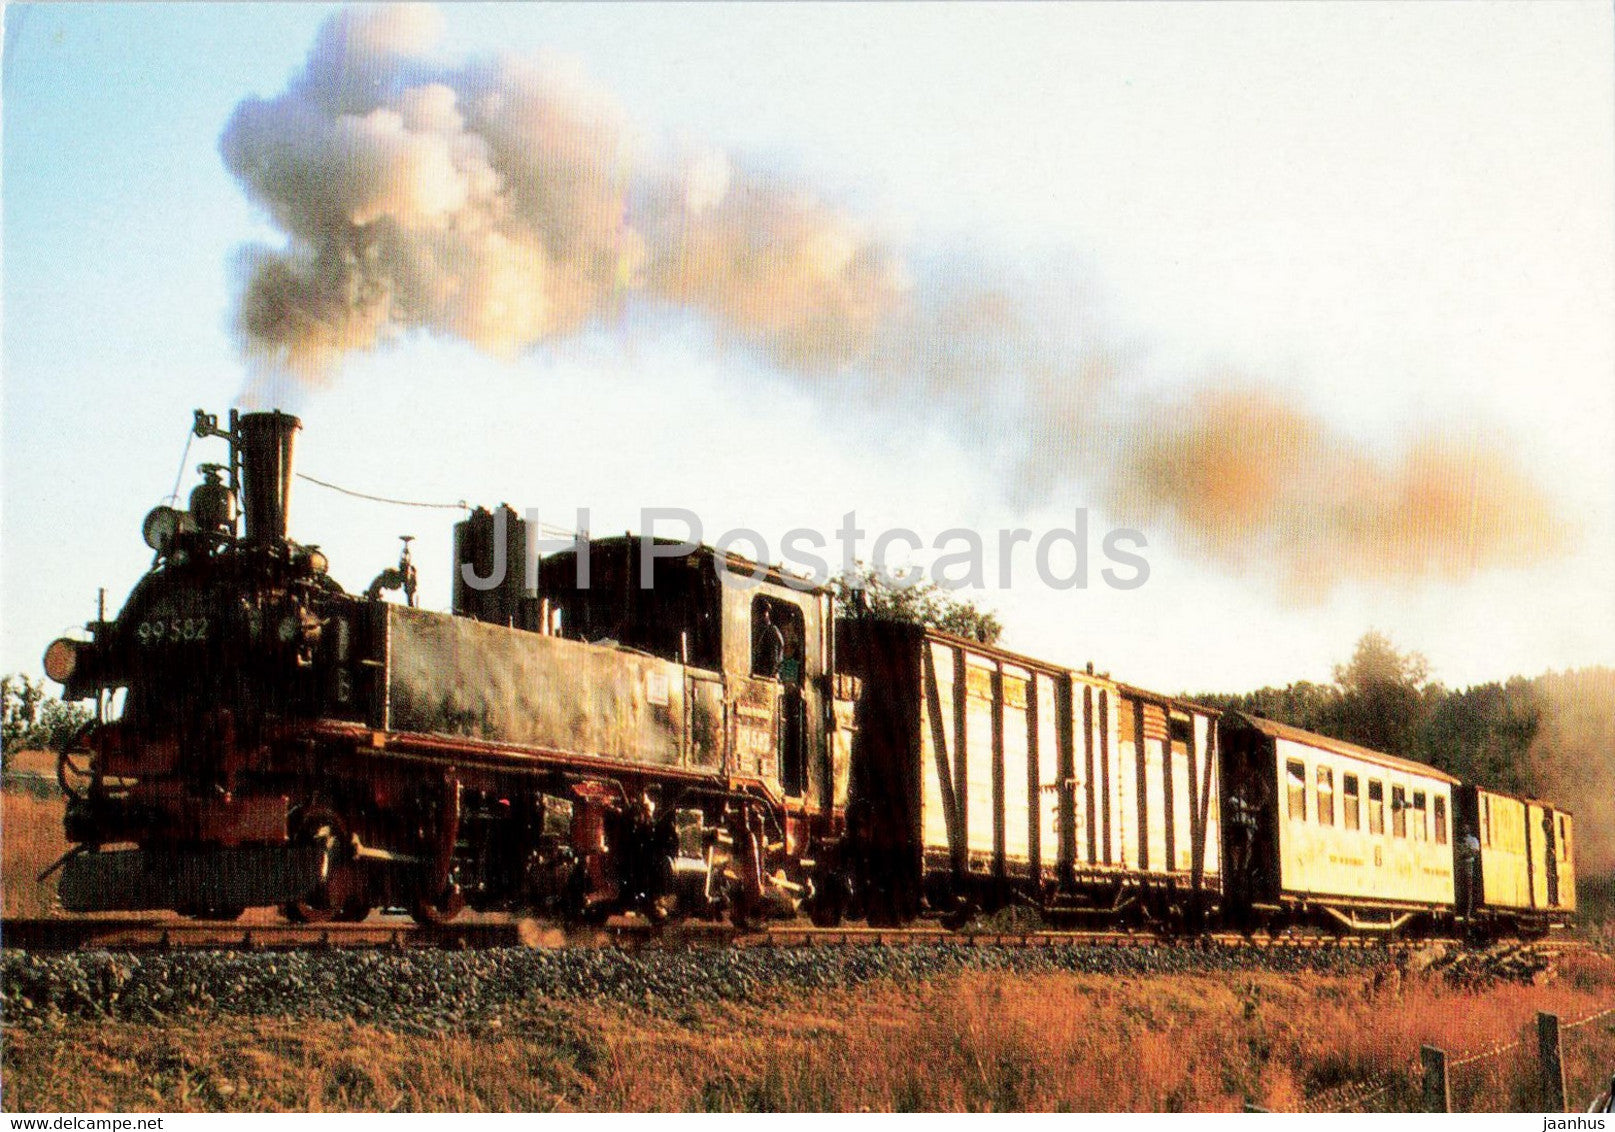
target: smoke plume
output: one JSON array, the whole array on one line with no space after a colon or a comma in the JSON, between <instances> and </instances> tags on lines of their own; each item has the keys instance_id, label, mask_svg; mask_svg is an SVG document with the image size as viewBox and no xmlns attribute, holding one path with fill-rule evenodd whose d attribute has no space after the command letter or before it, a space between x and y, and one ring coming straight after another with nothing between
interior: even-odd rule
<instances>
[{"instance_id":1,"label":"smoke plume","mask_svg":"<svg viewBox=\"0 0 1615 1132\"><path fill-rule=\"evenodd\" d=\"M1582 880L1599 877L1615 879L1615 775L1615 762L1609 754L1615 747L1615 669L1591 668L1544 675L1534 682L1543 706L1542 721L1527 761L1544 797L1576 815L1576 859Z\"/></svg>"},{"instance_id":2,"label":"smoke plume","mask_svg":"<svg viewBox=\"0 0 1615 1132\"><path fill-rule=\"evenodd\" d=\"M1285 583L1297 597L1318 594L1345 578L1407 579L1427 575L1456 579L1486 566L1529 563L1563 548L1570 532L1540 491L1495 441L1415 436L1391 457L1376 459L1350 438L1267 391L1210 387L1154 411L1154 427L1133 430L1131 450L1113 465L1110 491L1125 511L1168 524L1200 549L1239 566L1280 565Z\"/></svg>"},{"instance_id":3,"label":"smoke plume","mask_svg":"<svg viewBox=\"0 0 1615 1132\"><path fill-rule=\"evenodd\" d=\"M225 164L285 235L284 246L243 248L236 330L250 370L319 383L349 354L421 330L507 356L585 328L619 323L631 305L672 308L706 319L718 341L758 353L781 372L839 399L855 392L887 412L935 419L986 456L1016 497L1046 498L1079 486L1099 491L1114 517L1162 530L1225 564L1277 573L1294 593L1320 593L1340 579L1409 579L1533 561L1557 550L1566 532L1546 498L1496 446L1424 436L1377 460L1304 409L1249 381L1209 384L1173 405L1147 403L1123 358L1074 301L936 253L923 263L798 181L712 149L668 155L632 124L608 94L560 57L443 60L434 53L442 16L427 6L345 10L324 23L304 67L279 95L240 102L219 141Z\"/></svg>"}]
</instances>

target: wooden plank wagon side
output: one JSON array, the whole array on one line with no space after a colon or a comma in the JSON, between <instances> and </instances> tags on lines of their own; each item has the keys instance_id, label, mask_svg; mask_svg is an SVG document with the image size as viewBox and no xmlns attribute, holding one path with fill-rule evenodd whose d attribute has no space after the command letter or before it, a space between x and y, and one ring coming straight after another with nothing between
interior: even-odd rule
<instances>
[{"instance_id":1,"label":"wooden plank wagon side","mask_svg":"<svg viewBox=\"0 0 1615 1132\"><path fill-rule=\"evenodd\" d=\"M857 728L848 823L861 832L855 858L872 918L902 921L927 911L949 916L1020 901L1053 913L1107 917L1182 914L1214 908L1220 889L1214 712L1120 684L1106 676L1077 671L922 627L859 617L837 624L838 664L863 682L862 717Z\"/></svg>"},{"instance_id":2,"label":"wooden plank wagon side","mask_svg":"<svg viewBox=\"0 0 1615 1132\"><path fill-rule=\"evenodd\" d=\"M1576 909L1575 843L1574 820L1571 814L1538 800L1516 797L1482 787L1464 786L1458 791L1458 913L1481 930L1512 930L1532 935L1570 922Z\"/></svg>"}]
</instances>

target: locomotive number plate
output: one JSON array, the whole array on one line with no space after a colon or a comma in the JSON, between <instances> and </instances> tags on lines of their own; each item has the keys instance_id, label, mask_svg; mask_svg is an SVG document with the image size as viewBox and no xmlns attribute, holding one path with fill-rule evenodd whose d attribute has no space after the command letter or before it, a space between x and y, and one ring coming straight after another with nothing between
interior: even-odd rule
<instances>
[{"instance_id":1,"label":"locomotive number plate","mask_svg":"<svg viewBox=\"0 0 1615 1132\"><path fill-rule=\"evenodd\" d=\"M191 617L157 618L141 622L136 629L136 635L142 644L150 646L166 643L175 643L205 640L208 634L209 622L206 616Z\"/></svg>"}]
</instances>

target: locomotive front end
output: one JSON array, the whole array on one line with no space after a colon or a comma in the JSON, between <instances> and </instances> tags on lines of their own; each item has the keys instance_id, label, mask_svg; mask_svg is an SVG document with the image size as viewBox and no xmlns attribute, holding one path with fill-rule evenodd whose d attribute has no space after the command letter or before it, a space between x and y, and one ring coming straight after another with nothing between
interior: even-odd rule
<instances>
[{"instance_id":1,"label":"locomotive front end","mask_svg":"<svg viewBox=\"0 0 1615 1132\"><path fill-rule=\"evenodd\" d=\"M45 651L46 674L64 685L65 698L97 700L98 720L61 754L60 779L68 797L65 833L77 847L63 863L59 899L71 912L171 908L199 916L228 918L246 906L294 901L321 882L327 863L320 845L294 845L287 834L293 794L272 740L278 726L319 711L352 688L333 678L334 654L352 634L340 607L347 597L327 575L325 556L286 537L297 418L271 411L235 417L227 431L199 412L194 433L225 438L231 447L228 465L205 464L185 510L161 505L146 516L142 533L155 558L115 619L90 624L90 641L57 640Z\"/></svg>"}]
</instances>

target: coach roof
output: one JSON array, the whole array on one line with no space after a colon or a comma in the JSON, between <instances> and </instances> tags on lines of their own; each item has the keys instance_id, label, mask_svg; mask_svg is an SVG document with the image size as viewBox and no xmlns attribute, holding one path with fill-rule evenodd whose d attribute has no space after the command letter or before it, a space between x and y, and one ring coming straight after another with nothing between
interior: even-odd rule
<instances>
[{"instance_id":1,"label":"coach roof","mask_svg":"<svg viewBox=\"0 0 1615 1132\"><path fill-rule=\"evenodd\" d=\"M1387 768L1434 779L1454 785L1461 785L1461 780L1429 765L1376 751L1347 742L1242 712L1229 713L1259 732L1272 738L1285 740L1373 763Z\"/></svg>"}]
</instances>

